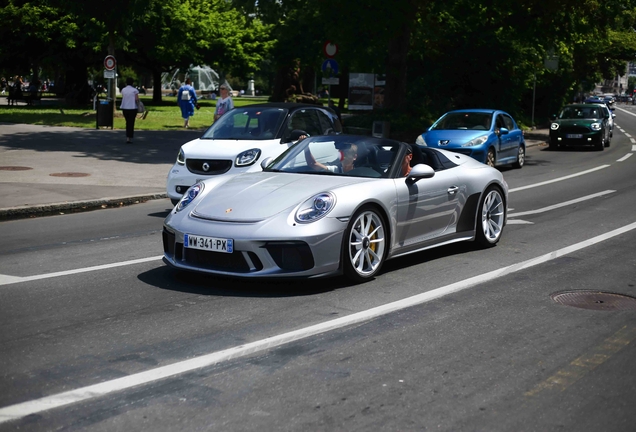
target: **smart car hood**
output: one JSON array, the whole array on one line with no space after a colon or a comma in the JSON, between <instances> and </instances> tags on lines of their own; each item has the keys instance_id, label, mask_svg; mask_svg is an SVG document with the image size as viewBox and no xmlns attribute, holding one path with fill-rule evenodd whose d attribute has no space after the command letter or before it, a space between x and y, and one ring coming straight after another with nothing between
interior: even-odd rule
<instances>
[{"instance_id":1,"label":"smart car hood","mask_svg":"<svg viewBox=\"0 0 636 432\"><path fill-rule=\"evenodd\" d=\"M237 156L240 152L251 149L256 148L262 149L273 145L280 144L280 139L262 140L231 140L209 139L201 139L199 138L184 144L182 148L185 154L186 158L197 159L207 159L211 158L220 159L232 159Z\"/></svg>"},{"instance_id":2,"label":"smart car hood","mask_svg":"<svg viewBox=\"0 0 636 432\"><path fill-rule=\"evenodd\" d=\"M423 137L428 147L438 147L442 148L449 147L457 147L473 139L491 133L487 130L431 130L424 134ZM446 145L440 143L440 141L449 141Z\"/></svg>"},{"instance_id":3,"label":"smart car hood","mask_svg":"<svg viewBox=\"0 0 636 432\"><path fill-rule=\"evenodd\" d=\"M255 222L264 220L277 214L284 210L302 203L313 195L339 187L372 180L363 178L324 176L305 174L259 172L241 174L221 184L208 192L192 211L192 215L199 218L232 222Z\"/></svg>"}]
</instances>

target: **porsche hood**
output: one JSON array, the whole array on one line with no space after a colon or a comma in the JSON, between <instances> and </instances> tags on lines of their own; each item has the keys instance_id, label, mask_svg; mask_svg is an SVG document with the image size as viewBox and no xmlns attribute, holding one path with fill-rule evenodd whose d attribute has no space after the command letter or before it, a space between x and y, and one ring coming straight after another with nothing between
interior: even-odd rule
<instances>
[{"instance_id":1,"label":"porsche hood","mask_svg":"<svg viewBox=\"0 0 636 432\"><path fill-rule=\"evenodd\" d=\"M207 192L202 199L191 212L192 216L204 219L232 222L256 222L267 219L289 208L300 204L315 194L350 184L371 181L371 179L314 175L292 174L282 175L278 173L258 172L260 173L248 173L236 176Z\"/></svg>"}]
</instances>

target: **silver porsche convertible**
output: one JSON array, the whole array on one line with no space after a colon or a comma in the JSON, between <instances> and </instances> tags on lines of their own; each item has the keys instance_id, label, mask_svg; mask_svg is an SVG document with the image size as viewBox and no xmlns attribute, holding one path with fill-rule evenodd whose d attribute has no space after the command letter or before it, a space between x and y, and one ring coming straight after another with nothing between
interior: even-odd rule
<instances>
[{"instance_id":1,"label":"silver porsche convertible","mask_svg":"<svg viewBox=\"0 0 636 432\"><path fill-rule=\"evenodd\" d=\"M276 158L261 161L263 171L222 176L197 183L190 188L165 220L163 232L164 261L174 268L234 277L305 278L343 274L357 283L377 276L385 260L459 241L475 241L485 248L499 243L506 220L508 187L500 172L465 155L391 140L366 136L334 135L305 138Z\"/></svg>"}]
</instances>

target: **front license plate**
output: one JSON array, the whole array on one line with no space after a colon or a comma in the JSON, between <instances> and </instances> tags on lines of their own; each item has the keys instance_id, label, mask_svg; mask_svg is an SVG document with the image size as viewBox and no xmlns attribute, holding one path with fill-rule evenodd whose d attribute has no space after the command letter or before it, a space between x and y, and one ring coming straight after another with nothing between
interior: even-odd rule
<instances>
[{"instance_id":1,"label":"front license plate","mask_svg":"<svg viewBox=\"0 0 636 432\"><path fill-rule=\"evenodd\" d=\"M228 253L233 253L233 239L219 238L208 237L195 235L185 234L184 239L184 247L189 248L210 251Z\"/></svg>"},{"instance_id":2,"label":"front license plate","mask_svg":"<svg viewBox=\"0 0 636 432\"><path fill-rule=\"evenodd\" d=\"M581 134L567 134L566 137L572 139L578 139L583 138L583 135Z\"/></svg>"}]
</instances>

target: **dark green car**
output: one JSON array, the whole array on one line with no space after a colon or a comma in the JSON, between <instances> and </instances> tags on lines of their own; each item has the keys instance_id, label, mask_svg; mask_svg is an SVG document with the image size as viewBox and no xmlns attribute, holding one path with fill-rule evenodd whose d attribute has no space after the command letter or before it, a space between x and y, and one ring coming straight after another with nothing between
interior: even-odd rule
<instances>
[{"instance_id":1,"label":"dark green car","mask_svg":"<svg viewBox=\"0 0 636 432\"><path fill-rule=\"evenodd\" d=\"M549 145L551 149L555 149L561 146L594 146L597 150L602 150L610 145L610 120L608 110L602 110L597 104L572 104L564 107L558 117L554 115L550 127L550 140Z\"/></svg>"}]
</instances>

